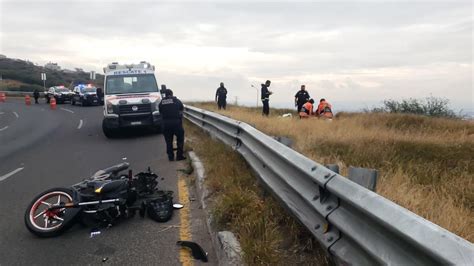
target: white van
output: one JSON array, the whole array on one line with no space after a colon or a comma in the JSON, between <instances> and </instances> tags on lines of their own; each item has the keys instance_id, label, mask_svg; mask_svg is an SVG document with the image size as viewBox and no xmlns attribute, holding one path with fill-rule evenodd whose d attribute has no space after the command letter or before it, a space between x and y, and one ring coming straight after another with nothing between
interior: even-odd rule
<instances>
[{"instance_id":1,"label":"white van","mask_svg":"<svg viewBox=\"0 0 474 266\"><path fill-rule=\"evenodd\" d=\"M161 97L154 71L155 67L144 61L137 64L130 64L122 65L114 62L104 68L105 77L104 82L104 117L102 126L105 136L109 138L115 137L117 133L121 128L148 127L159 133L161 127L161 118L158 107Z\"/></svg>"}]
</instances>

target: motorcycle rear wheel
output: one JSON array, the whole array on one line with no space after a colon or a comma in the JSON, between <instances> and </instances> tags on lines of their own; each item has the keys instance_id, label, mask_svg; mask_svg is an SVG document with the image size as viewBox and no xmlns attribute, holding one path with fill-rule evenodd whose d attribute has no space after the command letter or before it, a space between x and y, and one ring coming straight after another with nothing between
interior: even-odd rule
<instances>
[{"instance_id":1,"label":"motorcycle rear wheel","mask_svg":"<svg viewBox=\"0 0 474 266\"><path fill-rule=\"evenodd\" d=\"M73 193L70 189L62 188L54 188L46 191L35 197L29 205L25 212L24 219L27 229L32 233L40 237L51 237L58 236L73 225L73 220L70 214L75 210L64 208L50 211L48 208L55 205L69 203L73 201Z\"/></svg>"}]
</instances>

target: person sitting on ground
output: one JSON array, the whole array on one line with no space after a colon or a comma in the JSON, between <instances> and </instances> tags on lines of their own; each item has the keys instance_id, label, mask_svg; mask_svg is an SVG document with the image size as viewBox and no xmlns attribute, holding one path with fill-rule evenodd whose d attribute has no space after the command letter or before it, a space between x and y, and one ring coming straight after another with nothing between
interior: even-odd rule
<instances>
[{"instance_id":1,"label":"person sitting on ground","mask_svg":"<svg viewBox=\"0 0 474 266\"><path fill-rule=\"evenodd\" d=\"M318 116L323 118L332 119L333 117L332 108L331 104L327 102L324 98L322 98L318 106L317 113Z\"/></svg>"},{"instance_id":2,"label":"person sitting on ground","mask_svg":"<svg viewBox=\"0 0 474 266\"><path fill-rule=\"evenodd\" d=\"M302 107L300 110L299 114L300 118L308 118L313 115L314 115L313 111L313 107L314 101L313 99L309 99Z\"/></svg>"}]
</instances>

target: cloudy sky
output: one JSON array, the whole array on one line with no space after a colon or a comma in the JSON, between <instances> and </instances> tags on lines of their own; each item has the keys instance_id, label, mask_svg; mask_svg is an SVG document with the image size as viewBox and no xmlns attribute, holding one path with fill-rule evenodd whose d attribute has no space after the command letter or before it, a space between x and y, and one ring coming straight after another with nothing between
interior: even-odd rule
<instances>
[{"instance_id":1,"label":"cloudy sky","mask_svg":"<svg viewBox=\"0 0 474 266\"><path fill-rule=\"evenodd\" d=\"M272 80L272 105L291 107L294 93L304 83L313 98L324 97L340 109L355 109L375 105L388 98L423 98L431 95L449 98L454 109L473 107L473 8L472 1L311 1L63 1L12 1L0 0L0 53L14 58L27 59L42 65L52 60L65 68L79 67L88 70L102 71L102 67L113 61L129 63L147 60L156 66L159 83L165 83L183 100L211 100L220 81L226 84L231 102L256 104L256 91L251 85L258 87L267 79Z\"/></svg>"}]
</instances>

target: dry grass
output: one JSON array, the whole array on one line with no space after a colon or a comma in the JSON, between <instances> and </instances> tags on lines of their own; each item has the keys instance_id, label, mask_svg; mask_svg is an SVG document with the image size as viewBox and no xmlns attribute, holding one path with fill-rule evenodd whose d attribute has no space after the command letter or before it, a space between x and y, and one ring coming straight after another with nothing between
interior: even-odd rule
<instances>
[{"instance_id":1,"label":"dry grass","mask_svg":"<svg viewBox=\"0 0 474 266\"><path fill-rule=\"evenodd\" d=\"M192 149L198 154L206 169L206 182L211 191L213 219L216 225L221 229L230 230L236 234L242 247L244 261L249 265L285 265L289 264L318 265L328 265L328 260L316 242L307 231L286 213L272 197L265 195L264 191L258 186L256 178L240 155L228 147L216 140L211 139L203 131L187 122L185 126L187 141L187 149Z\"/></svg>"},{"instance_id":2,"label":"dry grass","mask_svg":"<svg viewBox=\"0 0 474 266\"><path fill-rule=\"evenodd\" d=\"M259 109L230 106L227 111L219 111L225 115L249 123L269 135L289 137L294 140L294 149L308 157L321 163L338 163L342 170L342 174L347 173L347 166L374 168L379 170L378 193L425 218L472 242L474 241L474 168L473 164L474 144L474 122L433 118L411 115L385 114L340 114L331 122L315 119L301 120L297 118L282 118L277 116L285 111L273 111L269 118L262 117ZM217 112L215 105L210 103L199 103L192 105Z\"/></svg>"},{"instance_id":3,"label":"dry grass","mask_svg":"<svg viewBox=\"0 0 474 266\"><path fill-rule=\"evenodd\" d=\"M27 85L24 83L19 81L7 79L5 79L0 82L0 90L2 90L15 89L21 87L23 85Z\"/></svg>"}]
</instances>

